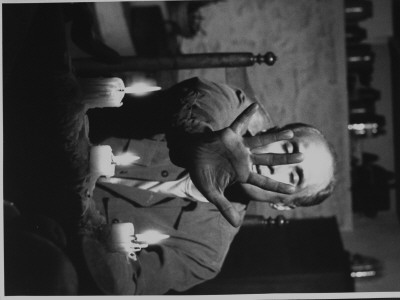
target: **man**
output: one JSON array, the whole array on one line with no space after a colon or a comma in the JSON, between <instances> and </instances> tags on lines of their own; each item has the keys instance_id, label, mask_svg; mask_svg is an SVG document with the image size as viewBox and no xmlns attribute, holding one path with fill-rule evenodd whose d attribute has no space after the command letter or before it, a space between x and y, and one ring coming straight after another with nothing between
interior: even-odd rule
<instances>
[{"instance_id":1,"label":"man","mask_svg":"<svg viewBox=\"0 0 400 300\"><path fill-rule=\"evenodd\" d=\"M320 131L309 125L301 123L292 123L281 128L275 127L269 130L268 133L283 131L290 129L295 133L292 139L276 141L261 147L256 148L252 152L257 154L270 153L277 153L287 154L294 153L298 151L303 154L303 161L294 164L270 165L253 165L253 171L274 180L295 186L296 190L292 195L278 193L259 188L255 186L247 184L242 184L236 185L235 194L230 193L229 200L240 197L254 201L269 202L271 207L278 210L288 210L302 206L302 207L316 205L322 202L332 193L335 183L335 163L334 152ZM184 197L197 201L207 202L208 201L198 190L194 185L189 174L181 179L174 182L174 187L178 188L175 195L177 195L179 184L184 192L179 196ZM148 188L148 190L162 192L163 188L163 184L159 184Z\"/></svg>"},{"instance_id":2,"label":"man","mask_svg":"<svg viewBox=\"0 0 400 300\"><path fill-rule=\"evenodd\" d=\"M89 268L96 282L103 292L110 294L163 294L169 291L182 291L216 276L221 267L231 243L245 214L247 204L251 199L270 202L278 208L301 205L293 193L309 197L331 183L323 181L313 182L315 172L310 168L309 155L299 153L308 149L315 153L322 148L321 160L327 159L325 177L331 179L334 166L332 156L327 154L324 140L316 137L309 143L299 138L308 135L308 129L294 129L257 134L273 125L268 117L241 90L199 79L193 78L176 85L158 98L125 102L122 109L104 109L89 111L92 141L110 145L116 156L130 151L141 158L130 166L117 166L115 178L100 179L93 195L97 207L107 218L109 222L133 222L136 234L151 229L171 236L162 242L144 249L138 255L138 261L127 262L124 256L118 253L110 253L98 239L87 238L84 244ZM283 166L298 171L299 178L285 183L266 177L262 173L272 177L273 173L282 174L277 179L282 180ZM272 155L269 148L281 147L284 143L293 145ZM265 168L272 168L266 173Z\"/></svg>"}]
</instances>

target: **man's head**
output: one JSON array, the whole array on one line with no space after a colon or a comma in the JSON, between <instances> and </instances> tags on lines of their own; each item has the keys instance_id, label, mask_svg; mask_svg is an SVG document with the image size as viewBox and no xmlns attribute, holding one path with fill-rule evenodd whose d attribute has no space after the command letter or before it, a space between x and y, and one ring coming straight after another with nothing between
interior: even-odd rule
<instances>
[{"instance_id":1,"label":"man's head","mask_svg":"<svg viewBox=\"0 0 400 300\"><path fill-rule=\"evenodd\" d=\"M294 133L294 137L289 140L278 141L253 150L253 153L292 153L299 152L303 153L304 158L302 162L293 164L274 166L255 166L255 170L259 173L272 179L278 181L296 186L296 190L294 194L289 195L265 191L254 186L244 185L246 193L255 200L261 200L270 202L272 207L278 209L288 209L301 206L309 206L319 204L329 196L333 190L335 179L335 169L336 161L334 152L325 138L320 131L310 125L299 123L293 123L280 128L274 128L270 131L280 131L291 129Z\"/></svg>"}]
</instances>

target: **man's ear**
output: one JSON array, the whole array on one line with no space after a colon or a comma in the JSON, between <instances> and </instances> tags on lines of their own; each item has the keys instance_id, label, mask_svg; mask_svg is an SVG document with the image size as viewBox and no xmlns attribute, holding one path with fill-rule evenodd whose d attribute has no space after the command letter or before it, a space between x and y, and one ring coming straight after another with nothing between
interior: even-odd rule
<instances>
[{"instance_id":1,"label":"man's ear","mask_svg":"<svg viewBox=\"0 0 400 300\"><path fill-rule=\"evenodd\" d=\"M293 209L293 207L285 205L285 204L279 202L277 203L270 203L270 207L272 208L280 211L289 210Z\"/></svg>"}]
</instances>

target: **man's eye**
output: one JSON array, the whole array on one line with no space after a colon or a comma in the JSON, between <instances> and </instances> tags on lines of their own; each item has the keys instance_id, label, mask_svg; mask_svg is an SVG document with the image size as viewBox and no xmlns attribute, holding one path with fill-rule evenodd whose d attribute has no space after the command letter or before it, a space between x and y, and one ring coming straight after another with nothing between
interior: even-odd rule
<instances>
[{"instance_id":1,"label":"man's eye","mask_svg":"<svg viewBox=\"0 0 400 300\"><path fill-rule=\"evenodd\" d=\"M285 143L284 146L284 151L287 153L292 153L294 152L294 148L292 143Z\"/></svg>"},{"instance_id":2,"label":"man's eye","mask_svg":"<svg viewBox=\"0 0 400 300\"><path fill-rule=\"evenodd\" d=\"M296 185L298 185L300 180L300 178L298 174L296 173L298 172L291 172L290 176L290 180L291 184Z\"/></svg>"}]
</instances>

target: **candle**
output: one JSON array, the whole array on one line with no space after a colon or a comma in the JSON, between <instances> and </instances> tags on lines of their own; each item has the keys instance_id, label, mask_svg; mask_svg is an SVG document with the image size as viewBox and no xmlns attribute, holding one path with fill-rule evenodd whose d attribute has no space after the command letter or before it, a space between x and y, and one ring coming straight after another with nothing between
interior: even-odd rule
<instances>
[{"instance_id":1,"label":"candle","mask_svg":"<svg viewBox=\"0 0 400 300\"><path fill-rule=\"evenodd\" d=\"M115 175L115 164L113 161L113 156L111 147L107 145L100 145L96 146L92 146L90 153L90 169L91 173L99 176L103 176L110 177Z\"/></svg>"},{"instance_id":2,"label":"candle","mask_svg":"<svg viewBox=\"0 0 400 300\"><path fill-rule=\"evenodd\" d=\"M82 93L83 101L87 106L88 108L119 107L122 105L122 100L125 94L125 89L124 82L119 78L80 78L79 81L81 88Z\"/></svg>"},{"instance_id":3,"label":"candle","mask_svg":"<svg viewBox=\"0 0 400 300\"><path fill-rule=\"evenodd\" d=\"M129 152L125 152L117 156L113 155L111 147L108 145L99 145L97 146L92 146L90 153L90 167L91 173L96 175L101 176L111 177L115 175L115 171L116 165L126 166L141 158Z\"/></svg>"},{"instance_id":4,"label":"candle","mask_svg":"<svg viewBox=\"0 0 400 300\"><path fill-rule=\"evenodd\" d=\"M118 252L126 255L126 257L135 260L137 259L135 252L139 252L143 248L147 247L148 245L137 241L134 235L134 227L132 223L123 222L125 223L116 223L109 225L105 225L106 241L108 248L111 252Z\"/></svg>"},{"instance_id":5,"label":"candle","mask_svg":"<svg viewBox=\"0 0 400 300\"><path fill-rule=\"evenodd\" d=\"M109 240L109 244L121 244L130 243L134 238L134 227L132 223L115 223L111 225Z\"/></svg>"}]
</instances>

